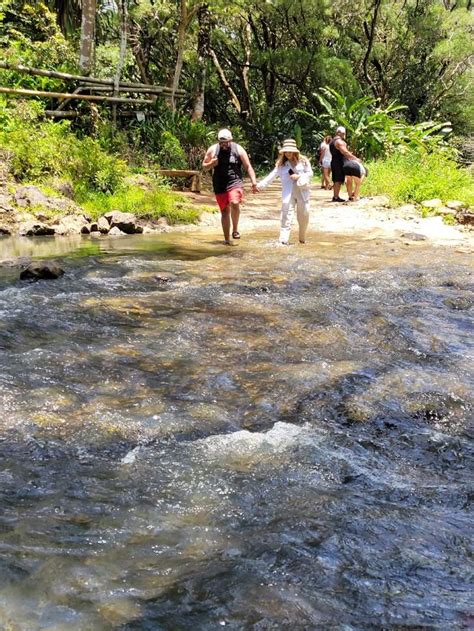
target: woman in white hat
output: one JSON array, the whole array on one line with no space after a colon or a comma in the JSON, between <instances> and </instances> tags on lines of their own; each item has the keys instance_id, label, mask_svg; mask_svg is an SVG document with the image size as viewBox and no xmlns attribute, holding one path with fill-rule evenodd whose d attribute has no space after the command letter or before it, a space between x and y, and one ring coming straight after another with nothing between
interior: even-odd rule
<instances>
[{"instance_id":1,"label":"woman in white hat","mask_svg":"<svg viewBox=\"0 0 474 631\"><path fill-rule=\"evenodd\" d=\"M301 155L294 139L288 139L283 142L274 170L257 184L257 190L264 190L277 176L281 179L282 190L281 225L279 242L288 245L295 206L297 210L297 219L299 227L299 243L305 243L306 233L309 222L310 200L310 184L313 173L308 157Z\"/></svg>"}]
</instances>

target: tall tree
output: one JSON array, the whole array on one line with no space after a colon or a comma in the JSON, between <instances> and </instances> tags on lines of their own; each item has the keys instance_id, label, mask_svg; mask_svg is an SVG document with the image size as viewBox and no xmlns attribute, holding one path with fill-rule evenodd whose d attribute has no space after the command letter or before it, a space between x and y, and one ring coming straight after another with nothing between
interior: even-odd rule
<instances>
[{"instance_id":1,"label":"tall tree","mask_svg":"<svg viewBox=\"0 0 474 631\"><path fill-rule=\"evenodd\" d=\"M81 72L87 76L92 71L94 47L95 29L95 22L97 6L97 0L82 0L81 34L80 41L80 54L79 67Z\"/></svg>"}]
</instances>

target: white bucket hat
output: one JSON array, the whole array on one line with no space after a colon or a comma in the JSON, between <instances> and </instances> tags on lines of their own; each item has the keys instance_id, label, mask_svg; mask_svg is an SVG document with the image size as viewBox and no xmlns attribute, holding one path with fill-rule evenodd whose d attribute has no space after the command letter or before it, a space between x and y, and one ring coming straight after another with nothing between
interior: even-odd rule
<instances>
[{"instance_id":1,"label":"white bucket hat","mask_svg":"<svg viewBox=\"0 0 474 631\"><path fill-rule=\"evenodd\" d=\"M279 153L291 152L294 153L300 153L300 152L298 148L294 139L285 139L282 146L279 150Z\"/></svg>"}]
</instances>

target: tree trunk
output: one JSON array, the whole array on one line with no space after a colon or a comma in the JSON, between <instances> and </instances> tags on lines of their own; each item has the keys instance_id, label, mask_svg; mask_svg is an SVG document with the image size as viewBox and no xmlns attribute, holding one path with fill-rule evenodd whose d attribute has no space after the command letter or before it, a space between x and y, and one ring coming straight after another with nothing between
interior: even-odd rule
<instances>
[{"instance_id":1,"label":"tree trunk","mask_svg":"<svg viewBox=\"0 0 474 631\"><path fill-rule=\"evenodd\" d=\"M211 25L209 8L209 4L203 4L198 11L198 21L199 25L197 53L198 53L198 69L199 75L197 93L194 102L192 120L199 120L203 117L205 109L205 91L207 76L207 64L210 53L210 39Z\"/></svg>"},{"instance_id":2,"label":"tree trunk","mask_svg":"<svg viewBox=\"0 0 474 631\"><path fill-rule=\"evenodd\" d=\"M82 0L82 13L81 26L80 49L80 54L79 67L82 73L87 75L91 73L92 67L94 47L96 6L96 0Z\"/></svg>"},{"instance_id":3,"label":"tree trunk","mask_svg":"<svg viewBox=\"0 0 474 631\"><path fill-rule=\"evenodd\" d=\"M216 54L213 49L210 49L211 58L213 62L218 73L222 83L229 96L230 100L234 106L239 115L240 115L242 111L242 107L240 102L235 92L230 84L218 59Z\"/></svg>"},{"instance_id":4,"label":"tree trunk","mask_svg":"<svg viewBox=\"0 0 474 631\"><path fill-rule=\"evenodd\" d=\"M120 41L119 58L114 78L114 96L118 96L119 92L120 79L124 64L127 46L127 0L120 0L119 4L120 26ZM115 104L113 107L113 123L116 124L117 112L117 108Z\"/></svg>"},{"instance_id":5,"label":"tree trunk","mask_svg":"<svg viewBox=\"0 0 474 631\"><path fill-rule=\"evenodd\" d=\"M180 0L180 17L178 26L177 49L177 55L174 74L171 86L171 97L169 101L172 111L175 112L176 110L175 93L179 86L180 76L182 71L184 50L185 40L189 17L188 16L187 0Z\"/></svg>"}]
</instances>

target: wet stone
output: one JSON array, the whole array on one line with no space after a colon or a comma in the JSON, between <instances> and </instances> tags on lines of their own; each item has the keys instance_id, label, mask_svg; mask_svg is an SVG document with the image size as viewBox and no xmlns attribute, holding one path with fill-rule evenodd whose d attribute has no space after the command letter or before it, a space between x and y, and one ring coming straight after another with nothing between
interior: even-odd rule
<instances>
[{"instance_id":1,"label":"wet stone","mask_svg":"<svg viewBox=\"0 0 474 631\"><path fill-rule=\"evenodd\" d=\"M469 310L474 304L474 300L467 297L459 297L455 298L448 298L443 300L443 304L451 309L456 310Z\"/></svg>"},{"instance_id":2,"label":"wet stone","mask_svg":"<svg viewBox=\"0 0 474 631\"><path fill-rule=\"evenodd\" d=\"M20 280L25 280L57 279L64 274L64 270L57 264L53 262L33 262L24 270L20 274Z\"/></svg>"},{"instance_id":3,"label":"wet stone","mask_svg":"<svg viewBox=\"0 0 474 631\"><path fill-rule=\"evenodd\" d=\"M401 237L410 241L425 241L428 239L425 235L417 233L409 232L405 232L401 234Z\"/></svg>"}]
</instances>

